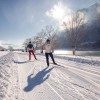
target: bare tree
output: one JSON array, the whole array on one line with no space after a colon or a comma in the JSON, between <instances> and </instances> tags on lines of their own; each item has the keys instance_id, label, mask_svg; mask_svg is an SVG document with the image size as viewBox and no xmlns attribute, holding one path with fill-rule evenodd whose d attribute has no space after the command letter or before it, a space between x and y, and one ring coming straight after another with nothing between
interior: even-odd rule
<instances>
[{"instance_id":1,"label":"bare tree","mask_svg":"<svg viewBox=\"0 0 100 100\"><path fill-rule=\"evenodd\" d=\"M38 45L39 47L44 44L45 40L46 40L46 36L44 32L37 33L37 34L36 38L37 36Z\"/></svg>"},{"instance_id":2,"label":"bare tree","mask_svg":"<svg viewBox=\"0 0 100 100\"><path fill-rule=\"evenodd\" d=\"M56 33L57 33L57 29L55 29L51 26L47 26L43 29L42 30L42 31L38 33L36 34L38 35L31 37L33 38L29 38L24 41L23 45L26 49L26 47L29 42L30 40L34 46L35 50L40 47L45 43L46 39L48 39L49 38L53 43L55 46L57 44Z\"/></svg>"},{"instance_id":3,"label":"bare tree","mask_svg":"<svg viewBox=\"0 0 100 100\"><path fill-rule=\"evenodd\" d=\"M84 31L86 23L85 15L82 13L78 11L79 12L74 13L70 18L69 21L65 22L63 22L63 25L66 31L67 36L66 34L67 38L69 38L70 43L72 48L73 48L73 55L75 55L76 48L80 45L81 40L85 34L85 31Z\"/></svg>"},{"instance_id":4,"label":"bare tree","mask_svg":"<svg viewBox=\"0 0 100 100\"><path fill-rule=\"evenodd\" d=\"M38 48L41 42L40 37L38 36L34 36L34 37L26 39L23 44L23 46L25 49L26 52L27 50L27 45L29 44L30 40L31 42L34 46L34 50L38 49L37 48L37 46Z\"/></svg>"},{"instance_id":5,"label":"bare tree","mask_svg":"<svg viewBox=\"0 0 100 100\"><path fill-rule=\"evenodd\" d=\"M41 38L37 35L37 36L32 37L32 39L31 39L34 46L35 50L40 46L42 42Z\"/></svg>"},{"instance_id":6,"label":"bare tree","mask_svg":"<svg viewBox=\"0 0 100 100\"><path fill-rule=\"evenodd\" d=\"M41 34L43 38L43 41L47 40L45 39L50 39L55 47L57 44L57 40L56 35L57 37L57 30L58 32L57 28L55 28L49 25L48 25L46 26L45 26L44 30L43 28Z\"/></svg>"}]
</instances>

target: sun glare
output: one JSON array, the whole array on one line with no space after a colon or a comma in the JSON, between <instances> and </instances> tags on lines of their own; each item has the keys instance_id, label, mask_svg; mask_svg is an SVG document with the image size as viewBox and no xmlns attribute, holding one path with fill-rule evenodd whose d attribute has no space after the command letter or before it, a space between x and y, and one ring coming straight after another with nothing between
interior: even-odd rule
<instances>
[{"instance_id":1,"label":"sun glare","mask_svg":"<svg viewBox=\"0 0 100 100\"><path fill-rule=\"evenodd\" d=\"M61 24L63 24L61 23L65 21L66 22L67 20L67 23L70 19L71 15L73 12L71 9L66 6L61 2L58 2L57 4L53 6L50 10L46 12L46 15L58 21L59 21L59 28L60 30L64 30Z\"/></svg>"},{"instance_id":2,"label":"sun glare","mask_svg":"<svg viewBox=\"0 0 100 100\"><path fill-rule=\"evenodd\" d=\"M58 4L53 6L53 8L49 11L46 12L46 16L47 15L54 18L55 19L59 21L63 19L66 14L67 8L68 7L64 6L60 1Z\"/></svg>"},{"instance_id":3,"label":"sun glare","mask_svg":"<svg viewBox=\"0 0 100 100\"><path fill-rule=\"evenodd\" d=\"M61 20L65 15L66 11L64 10L67 9L60 4L62 3L58 3L58 5L55 5L53 10L52 13L54 17L55 18L59 20Z\"/></svg>"}]
</instances>

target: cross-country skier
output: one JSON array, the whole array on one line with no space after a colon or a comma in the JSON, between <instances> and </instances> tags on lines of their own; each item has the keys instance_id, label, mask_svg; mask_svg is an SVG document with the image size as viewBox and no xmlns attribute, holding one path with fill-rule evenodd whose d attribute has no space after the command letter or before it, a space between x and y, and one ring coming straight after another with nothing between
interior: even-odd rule
<instances>
[{"instance_id":1,"label":"cross-country skier","mask_svg":"<svg viewBox=\"0 0 100 100\"><path fill-rule=\"evenodd\" d=\"M55 62L52 52L53 54L54 49L53 51L53 45L49 39L47 39L45 44L43 45L41 53L42 51L43 53L43 48L45 50L45 54L46 58L47 66L49 66L49 56L50 56L54 64L58 64L56 63Z\"/></svg>"},{"instance_id":2,"label":"cross-country skier","mask_svg":"<svg viewBox=\"0 0 100 100\"><path fill-rule=\"evenodd\" d=\"M34 48L32 42L31 44L31 40L27 46L27 50L29 53L29 60L31 60L31 55L32 53L34 57L37 61L37 59L34 53Z\"/></svg>"}]
</instances>

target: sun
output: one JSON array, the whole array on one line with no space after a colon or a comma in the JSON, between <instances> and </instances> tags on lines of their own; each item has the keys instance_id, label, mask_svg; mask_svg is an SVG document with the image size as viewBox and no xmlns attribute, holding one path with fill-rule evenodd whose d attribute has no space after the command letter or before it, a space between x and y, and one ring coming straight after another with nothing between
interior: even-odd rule
<instances>
[{"instance_id":1,"label":"sun","mask_svg":"<svg viewBox=\"0 0 100 100\"><path fill-rule=\"evenodd\" d=\"M73 12L69 7L68 9L68 4L66 7L62 2L58 2L58 3L51 8L51 9L46 12L46 14L47 16L52 18L57 21L58 21L59 25L58 28L59 26L59 30L64 30L63 26L62 25L63 22L66 21L68 22L70 20L71 16L71 15Z\"/></svg>"},{"instance_id":2,"label":"sun","mask_svg":"<svg viewBox=\"0 0 100 100\"><path fill-rule=\"evenodd\" d=\"M47 11L46 14L47 15L55 19L60 21L61 20L63 19L66 14L66 11L67 7L65 6L60 2L57 3L59 4L52 6L54 7L50 9L52 10Z\"/></svg>"},{"instance_id":3,"label":"sun","mask_svg":"<svg viewBox=\"0 0 100 100\"><path fill-rule=\"evenodd\" d=\"M53 11L52 9L52 14L55 19L61 20L65 15L66 13L64 5L63 7L61 3L58 3L58 5L55 5Z\"/></svg>"}]
</instances>

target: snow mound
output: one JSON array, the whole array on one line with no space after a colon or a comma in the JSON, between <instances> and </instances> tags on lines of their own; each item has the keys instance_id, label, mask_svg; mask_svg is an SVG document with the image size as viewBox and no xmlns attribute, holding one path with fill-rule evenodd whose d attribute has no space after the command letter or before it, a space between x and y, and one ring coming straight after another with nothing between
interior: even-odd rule
<instances>
[{"instance_id":1,"label":"snow mound","mask_svg":"<svg viewBox=\"0 0 100 100\"><path fill-rule=\"evenodd\" d=\"M7 95L8 86L10 82L10 79L12 72L11 66L12 67L11 65L13 57L13 53L7 53L7 54L1 57L0 58L0 100L3 100Z\"/></svg>"},{"instance_id":2,"label":"snow mound","mask_svg":"<svg viewBox=\"0 0 100 100\"><path fill-rule=\"evenodd\" d=\"M100 66L100 60L99 62L98 57L97 58L95 57L88 56L90 57L86 56L88 57L82 56L54 56L59 59L63 59L69 61L70 62L74 62L79 63L86 64L94 66ZM93 58L94 58L94 59L93 60ZM96 59L95 60L95 58L96 58Z\"/></svg>"}]
</instances>

